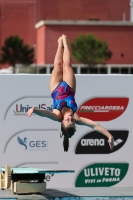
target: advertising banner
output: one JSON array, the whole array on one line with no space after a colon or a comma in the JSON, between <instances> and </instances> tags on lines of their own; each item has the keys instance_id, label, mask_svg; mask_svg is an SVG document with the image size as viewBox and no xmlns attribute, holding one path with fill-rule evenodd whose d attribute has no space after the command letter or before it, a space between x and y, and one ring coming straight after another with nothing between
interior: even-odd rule
<instances>
[{"instance_id":1,"label":"advertising banner","mask_svg":"<svg viewBox=\"0 0 133 200\"><path fill-rule=\"evenodd\" d=\"M76 75L77 86L75 98L79 109L77 111L80 116L96 121L110 132L114 137L114 149L110 150L107 138L103 135L86 126L82 126L76 125L76 131L73 137L69 139L69 148L68 152L64 152L63 145L63 139L60 138L61 126L59 122L53 121L47 118L38 116L34 114L30 117L27 116L27 111L34 106L40 109L44 109L52 112L53 108L53 100L52 100L49 87L50 75L29 75L22 74L17 75L0 75L0 92L1 96L0 101L0 159L0 167L5 167L6 163L12 167L27 167L60 170L75 170L75 173L71 174L46 174L47 188L60 188L83 187L133 187L133 181L132 177L133 173L133 161L132 157L133 147L132 143L133 139L133 127L132 123L133 109L133 75Z\"/></svg>"}]
</instances>

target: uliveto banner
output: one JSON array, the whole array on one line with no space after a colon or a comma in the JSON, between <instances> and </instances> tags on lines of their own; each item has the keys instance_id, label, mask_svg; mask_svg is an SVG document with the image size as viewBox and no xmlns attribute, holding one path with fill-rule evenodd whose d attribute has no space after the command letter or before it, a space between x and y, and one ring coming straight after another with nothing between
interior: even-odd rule
<instances>
[{"instance_id":1,"label":"uliveto banner","mask_svg":"<svg viewBox=\"0 0 133 200\"><path fill-rule=\"evenodd\" d=\"M99 164L95 164L88 166L81 171L76 180L75 186L78 187L109 187L114 185L120 182L125 176L128 170L128 163L97 163Z\"/></svg>"},{"instance_id":2,"label":"uliveto banner","mask_svg":"<svg viewBox=\"0 0 133 200\"><path fill-rule=\"evenodd\" d=\"M114 137L114 149L111 151L108 144L108 139L103 135L90 128L89 126L76 126L76 132L69 142L70 142L69 149L67 153L63 151L63 142L60 134L61 126L59 122L55 122L43 117L40 117L34 114L28 118L26 114L28 109L34 106L40 109L52 111L53 107L53 103L49 88L50 75L0 75L0 92L1 96L0 101L0 124L1 128L0 135L0 158L1 156L0 168L8 164L14 167L33 167L49 169L70 170L75 170L75 174L47 174L46 176L47 188L84 187L103 187L107 186L120 187L133 187L133 181L132 177L133 171L133 161L132 157L133 147L132 143L133 139L133 127L132 123L133 103L133 76L113 75L76 75L77 82L77 86L75 98L79 109L77 111L79 115L98 122L110 132Z\"/></svg>"}]
</instances>

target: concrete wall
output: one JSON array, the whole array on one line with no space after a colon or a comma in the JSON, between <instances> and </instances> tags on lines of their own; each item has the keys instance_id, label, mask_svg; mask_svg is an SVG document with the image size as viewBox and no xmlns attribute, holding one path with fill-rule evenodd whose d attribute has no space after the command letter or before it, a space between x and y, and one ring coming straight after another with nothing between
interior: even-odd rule
<instances>
[{"instance_id":1,"label":"concrete wall","mask_svg":"<svg viewBox=\"0 0 133 200\"><path fill-rule=\"evenodd\" d=\"M57 46L57 40L60 35L64 34L68 35L71 43L78 35L85 34L85 35L90 34L94 34L94 36L99 38L104 41L107 41L109 48L113 53L113 54L112 58L106 63L115 64L132 64L133 62L132 50L133 42L132 36L133 34L133 27L132 25L128 26L124 25L75 25L74 23L71 25L43 25L45 26L45 45L44 43L45 48L44 53L45 51L45 58L44 63L53 63L56 50ZM37 45L38 49L37 56L38 63L40 64L39 56L42 54L42 49L39 44L42 42L40 41ZM44 33L41 33L42 29L38 27L37 32L37 36ZM42 40L43 35L41 35L40 40Z\"/></svg>"},{"instance_id":2,"label":"concrete wall","mask_svg":"<svg viewBox=\"0 0 133 200\"><path fill-rule=\"evenodd\" d=\"M37 2L38 6L38 20L47 19L70 20L68 19L79 20L97 19L104 20L123 20L123 13L125 13L127 22L130 18L130 16L129 9L130 11L129 4L129 0L102 0L78 0L74 1L68 0L69 1L61 0L40 0Z\"/></svg>"},{"instance_id":3,"label":"concrete wall","mask_svg":"<svg viewBox=\"0 0 133 200\"><path fill-rule=\"evenodd\" d=\"M24 42L29 44L34 47L37 42L38 43L38 35L36 36L35 24L41 20L52 20L50 19L59 20L89 20L96 19L105 21L107 20L116 21L123 21L123 18L129 21L130 19L130 13L129 0L101 0L99 3L99 0L78 0L74 1L56 0L10 0L0 0L0 48L4 41L7 37L11 35L18 35L24 39ZM76 36L81 33L87 34L91 32L95 32L95 35L108 40L110 48L114 49L115 48L109 37L112 37L112 33L116 35L113 41L119 40L118 45L120 44L120 50L123 49L121 46L121 37L124 42L123 47L129 47L128 51L130 51L130 40L131 30L129 27L129 31L123 27L123 29L119 29L119 34L113 31L115 30L111 28L113 27L102 29L98 27L77 27L73 26L61 27L57 26L55 27L46 27L46 32L47 38L46 45L43 38L41 38L42 41L41 48L39 44L37 44L37 48L39 49L39 59L37 55L37 63L46 63L53 62L56 46L55 42L60 34L64 33L68 34L71 40ZM115 57L109 62L132 63L132 58L130 61L130 55L124 58L119 58L121 51L116 54ZM126 36L118 37L122 30L123 31L122 35L126 34L128 39L126 40L122 38ZM47 49L46 55L44 53ZM110 34L107 33L110 31ZM45 48L46 50L41 49ZM44 47L42 47L43 43Z\"/></svg>"}]
</instances>

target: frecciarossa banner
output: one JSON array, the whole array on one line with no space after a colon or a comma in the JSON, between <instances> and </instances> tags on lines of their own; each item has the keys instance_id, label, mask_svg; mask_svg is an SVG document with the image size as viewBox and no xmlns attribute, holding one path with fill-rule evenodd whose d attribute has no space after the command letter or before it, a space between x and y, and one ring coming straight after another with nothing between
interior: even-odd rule
<instances>
[{"instance_id":1,"label":"frecciarossa banner","mask_svg":"<svg viewBox=\"0 0 133 200\"><path fill-rule=\"evenodd\" d=\"M3 167L7 164L13 167L26 167L47 169L60 170L73 170L76 172L72 174L46 174L46 178L47 188L63 188L86 187L133 187L133 158L132 154L133 150L133 124L132 120L133 112L133 76L115 75L76 75L76 91L75 98L78 108L77 112L82 117L95 121L110 132L114 137L114 149L111 150L108 143L108 138L104 135L98 132L89 126L81 126L76 124L76 132L69 140L69 147L68 152L64 152L63 145L63 138L60 137L61 129L61 123L56 121L51 120L45 117L41 117L35 114L30 117L27 117L27 111L34 106L40 109L52 112L53 110L53 102L49 88L49 84L51 75L32 75L16 74L14 75L0 75L0 92L1 96L0 101L0 125L1 129L0 134L0 159L1 157L0 167Z\"/></svg>"},{"instance_id":2,"label":"frecciarossa banner","mask_svg":"<svg viewBox=\"0 0 133 200\"><path fill-rule=\"evenodd\" d=\"M128 105L129 99L130 98L112 97L109 98L105 97L101 97L103 98L96 97L98 98L89 99L89 100L85 102L79 107L78 112L80 116L88 118L92 120L101 121L109 121L117 118L124 113Z\"/></svg>"}]
</instances>

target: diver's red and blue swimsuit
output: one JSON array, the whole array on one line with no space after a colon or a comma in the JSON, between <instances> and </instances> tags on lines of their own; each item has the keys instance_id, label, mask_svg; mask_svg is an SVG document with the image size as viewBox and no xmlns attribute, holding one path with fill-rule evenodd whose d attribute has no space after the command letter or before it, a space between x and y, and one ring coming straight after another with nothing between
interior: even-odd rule
<instances>
[{"instance_id":1,"label":"diver's red and blue swimsuit","mask_svg":"<svg viewBox=\"0 0 133 200\"><path fill-rule=\"evenodd\" d=\"M77 109L77 104L76 104L74 96L75 94L74 90L64 81L62 81L54 90L51 95L53 99L53 109L58 109L61 113L62 108L65 107L70 107L73 111L74 113Z\"/></svg>"}]
</instances>

